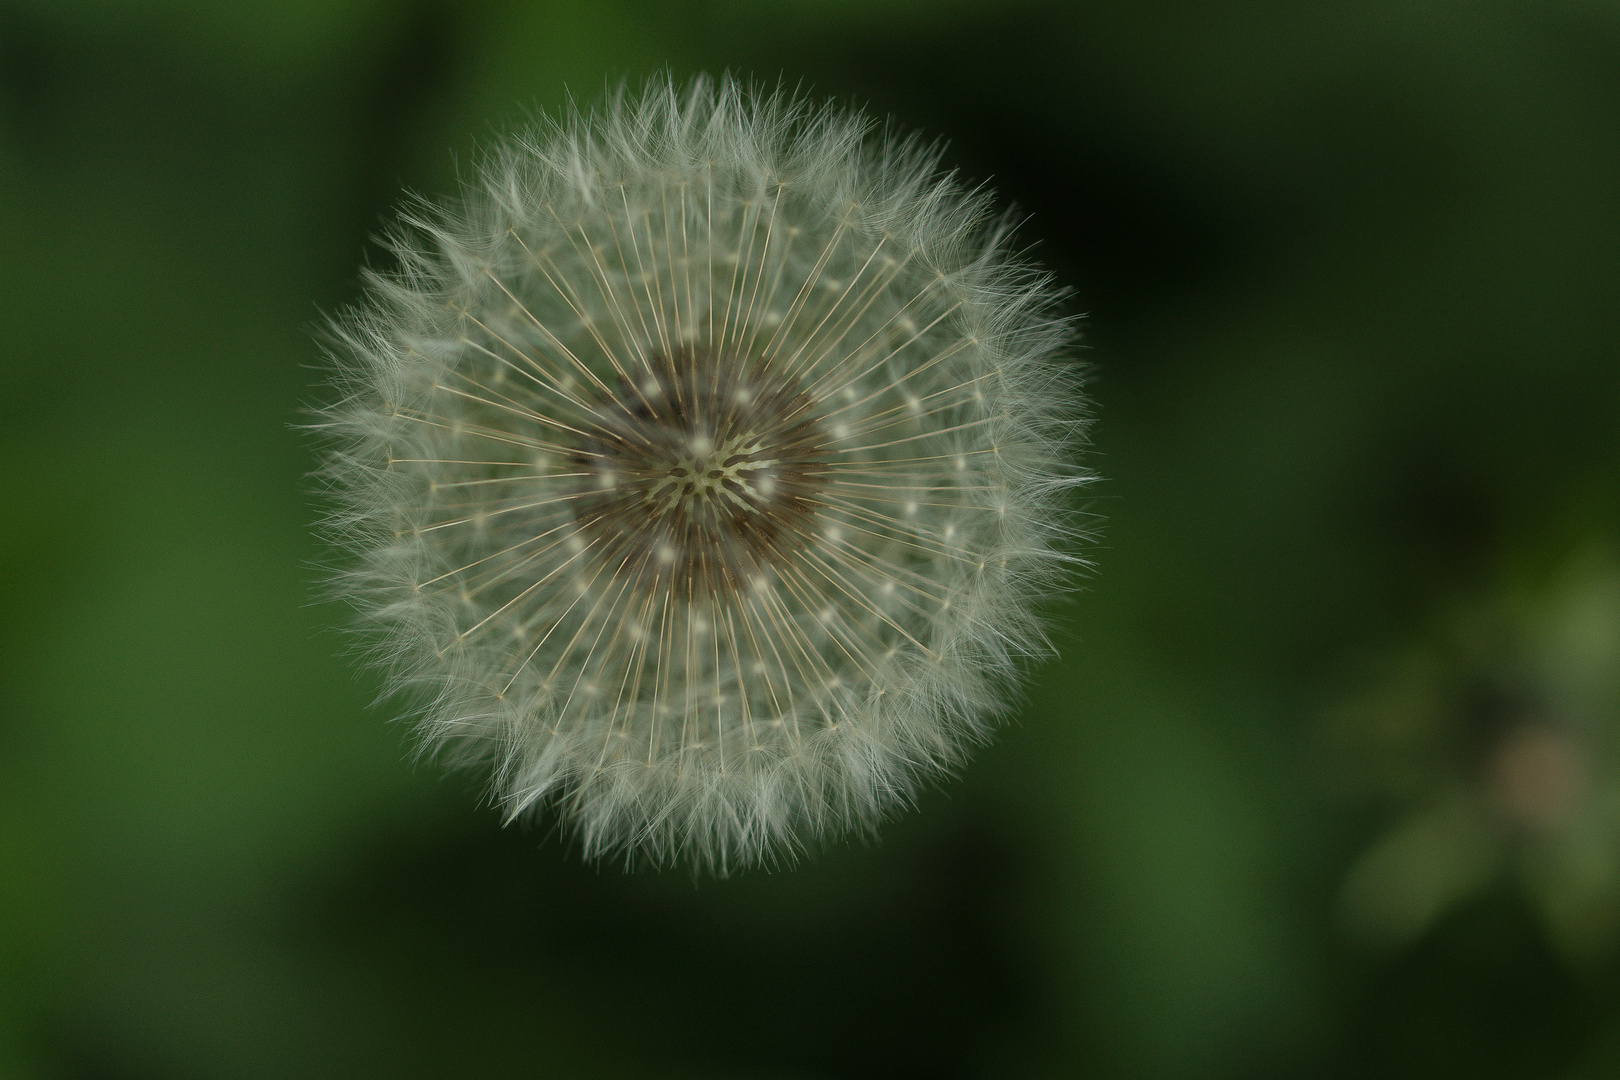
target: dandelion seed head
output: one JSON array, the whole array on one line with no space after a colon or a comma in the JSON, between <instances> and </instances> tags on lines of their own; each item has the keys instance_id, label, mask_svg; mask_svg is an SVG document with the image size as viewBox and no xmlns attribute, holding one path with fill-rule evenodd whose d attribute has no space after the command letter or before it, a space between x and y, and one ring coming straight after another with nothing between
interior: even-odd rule
<instances>
[{"instance_id":1,"label":"dandelion seed head","mask_svg":"<svg viewBox=\"0 0 1620 1080\"><path fill-rule=\"evenodd\" d=\"M1077 382L1060 358L1072 339L1047 278L1008 253L1008 224L938 171L936 153L911 140L875 136L867 118L723 80L662 81L513 135L494 149L460 202L411 205L390 238L399 269L368 275L367 301L335 322L338 401L322 414L332 445L325 471L338 500L327 531L352 557L334 585L358 607L392 688L418 701L422 747L459 763L484 763L509 818L549 805L592 857L609 853L727 870L789 855L816 838L868 828L927 779L954 768L1008 708L1021 659L1048 651L1034 602L1061 585L1073 563L1068 491L1086 478L1072 460L1079 434Z\"/></svg>"}]
</instances>

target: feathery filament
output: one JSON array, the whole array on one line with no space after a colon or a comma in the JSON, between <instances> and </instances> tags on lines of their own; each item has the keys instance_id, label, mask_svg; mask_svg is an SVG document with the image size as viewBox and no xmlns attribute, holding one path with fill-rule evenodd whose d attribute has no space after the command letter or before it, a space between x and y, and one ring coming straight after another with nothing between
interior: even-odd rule
<instances>
[{"instance_id":1,"label":"feathery filament","mask_svg":"<svg viewBox=\"0 0 1620 1080\"><path fill-rule=\"evenodd\" d=\"M1067 490L1085 478L1067 459L1077 435L1075 382L1052 359L1070 340L1045 277L1010 258L984 199L935 176L935 156L908 141L870 140L864 118L700 79L683 95L667 80L501 145L460 205L416 210L390 239L401 270L369 277L369 303L336 323L341 401L324 412L335 443L326 468L340 502L328 531L356 557L337 583L381 632L372 641L396 688L421 691L423 745L462 760L493 762L495 792L510 816L549 801L581 835L586 851L690 859L721 871L789 851L811 836L867 826L929 775L956 764L1006 704L1019 658L1046 648L1032 602L1063 578Z\"/></svg>"}]
</instances>

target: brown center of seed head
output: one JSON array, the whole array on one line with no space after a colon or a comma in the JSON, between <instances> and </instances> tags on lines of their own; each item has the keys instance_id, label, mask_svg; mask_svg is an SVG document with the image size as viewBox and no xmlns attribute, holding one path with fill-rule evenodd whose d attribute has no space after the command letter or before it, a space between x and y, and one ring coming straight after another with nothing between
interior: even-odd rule
<instances>
[{"instance_id":1,"label":"brown center of seed head","mask_svg":"<svg viewBox=\"0 0 1620 1080\"><path fill-rule=\"evenodd\" d=\"M648 356L646 364L593 401L574 459L583 483L574 511L581 530L590 536L599 556L649 587L671 587L691 598L720 599L768 577L811 540L827 472L825 431L812 414L813 403L792 379L747 356L716 356L701 346Z\"/></svg>"}]
</instances>

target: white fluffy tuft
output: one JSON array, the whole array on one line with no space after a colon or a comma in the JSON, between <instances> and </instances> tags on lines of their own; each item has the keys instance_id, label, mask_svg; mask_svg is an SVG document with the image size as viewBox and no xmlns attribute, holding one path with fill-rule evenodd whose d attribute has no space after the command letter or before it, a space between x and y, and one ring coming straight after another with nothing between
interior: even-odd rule
<instances>
[{"instance_id":1,"label":"white fluffy tuft","mask_svg":"<svg viewBox=\"0 0 1620 1080\"><path fill-rule=\"evenodd\" d=\"M956 766L1009 704L1021 658L1049 651L1034 608L1071 567L1069 491L1087 478L1071 461L1080 435L1078 380L1056 360L1073 340L1047 276L1008 254L1009 225L937 171L937 154L912 140L876 137L866 117L704 78L682 90L665 78L559 122L541 121L495 148L466 196L449 208L414 203L389 238L399 269L367 275L368 301L334 323L337 400L318 425L332 438L324 472L337 499L327 532L352 558L333 584L364 616L373 657L419 706L422 746L458 762L490 763L495 794L509 818L550 804L592 857L608 853L727 870L787 855L815 837L868 828L926 779Z\"/></svg>"}]
</instances>

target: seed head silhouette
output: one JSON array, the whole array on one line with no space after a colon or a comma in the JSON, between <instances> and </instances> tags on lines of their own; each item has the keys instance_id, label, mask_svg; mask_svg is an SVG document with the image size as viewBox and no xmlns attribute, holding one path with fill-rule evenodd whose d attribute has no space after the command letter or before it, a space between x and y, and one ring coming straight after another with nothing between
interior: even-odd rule
<instances>
[{"instance_id":1,"label":"seed head silhouette","mask_svg":"<svg viewBox=\"0 0 1620 1080\"><path fill-rule=\"evenodd\" d=\"M783 93L756 93L731 80L658 81L557 122L543 120L496 146L459 202L411 204L388 239L398 269L367 274L367 299L332 323L338 397L319 420L331 441L324 472L337 501L327 531L350 555L334 586L359 609L391 688L417 701L421 747L457 763L489 763L494 796L509 818L548 805L589 855L690 863L720 872L793 854L812 839L865 829L984 739L1015 693L1020 659L1049 651L1034 604L1068 575L1079 399L1074 367L1058 362L1073 338L1048 277L1008 252L1009 223L937 170L937 151L875 131L869 119Z\"/></svg>"}]
</instances>

